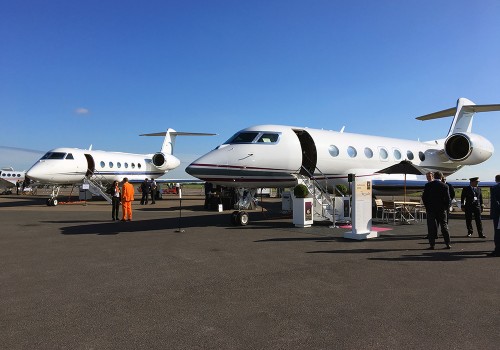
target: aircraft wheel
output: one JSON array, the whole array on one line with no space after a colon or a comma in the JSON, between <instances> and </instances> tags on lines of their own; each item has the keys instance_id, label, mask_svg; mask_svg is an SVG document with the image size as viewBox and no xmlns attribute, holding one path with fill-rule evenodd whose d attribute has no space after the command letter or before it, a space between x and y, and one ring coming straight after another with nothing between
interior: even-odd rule
<instances>
[{"instance_id":1,"label":"aircraft wheel","mask_svg":"<svg viewBox=\"0 0 500 350\"><path fill-rule=\"evenodd\" d=\"M232 225L234 226L238 225L238 217L239 211L234 211L231 215L231 216L230 220Z\"/></svg>"},{"instance_id":2,"label":"aircraft wheel","mask_svg":"<svg viewBox=\"0 0 500 350\"><path fill-rule=\"evenodd\" d=\"M55 198L53 199L52 200L52 204L53 206L57 206L58 202L59 201Z\"/></svg>"},{"instance_id":3,"label":"aircraft wheel","mask_svg":"<svg viewBox=\"0 0 500 350\"><path fill-rule=\"evenodd\" d=\"M248 224L249 220L249 216L247 212L243 211L242 211L238 213L237 221L238 219L238 224L242 226L246 226Z\"/></svg>"}]
</instances>

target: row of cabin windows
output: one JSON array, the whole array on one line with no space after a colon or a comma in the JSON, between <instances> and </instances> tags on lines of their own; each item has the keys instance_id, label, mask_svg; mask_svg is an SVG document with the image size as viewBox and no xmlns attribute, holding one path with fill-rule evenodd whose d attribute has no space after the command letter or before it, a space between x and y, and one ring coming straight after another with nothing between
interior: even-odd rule
<instances>
[{"instance_id":1,"label":"row of cabin windows","mask_svg":"<svg viewBox=\"0 0 500 350\"><path fill-rule=\"evenodd\" d=\"M71 153L57 152L48 152L40 159L74 159L73 155ZM100 163L101 168L105 168L106 164L103 160ZM109 168L113 168L114 167L114 163L112 162L108 162ZM131 163L130 165L132 169L136 169L136 164L135 163ZM116 164L117 168L121 168L122 167L122 163L118 162ZM123 164L124 168L129 168L129 164L126 162ZM141 169L142 165L138 162L137 167L139 169Z\"/></svg>"},{"instance_id":2,"label":"row of cabin windows","mask_svg":"<svg viewBox=\"0 0 500 350\"><path fill-rule=\"evenodd\" d=\"M106 164L103 160L102 162L101 160L100 165L101 168L105 168ZM114 163L113 162L109 162L108 164L109 168L113 168L114 167ZM116 165L117 168L121 168L122 167L122 163L121 162L117 162ZM123 163L124 168L129 168L129 163L125 162L126 163ZM131 163L130 166L133 169L137 168L135 163ZM139 162L137 165L138 170L139 168L140 170L142 166Z\"/></svg>"},{"instance_id":3,"label":"row of cabin windows","mask_svg":"<svg viewBox=\"0 0 500 350\"><path fill-rule=\"evenodd\" d=\"M17 174L5 173L0 174L4 177L21 177L21 174Z\"/></svg>"},{"instance_id":4,"label":"row of cabin windows","mask_svg":"<svg viewBox=\"0 0 500 350\"><path fill-rule=\"evenodd\" d=\"M339 156L340 152L339 148L334 145L330 145L328 150L331 156L335 157ZM347 149L347 153L349 157L353 158L357 157L358 153L357 149L350 145ZM388 159L389 155L388 151L384 148L379 148L379 155L380 159L384 160ZM374 154L373 150L368 147L364 147L364 154L368 159L373 158ZM400 150L394 148L393 155L395 160L402 160L402 154ZM414 160L414 155L412 151L408 150L406 153L407 160ZM420 160L423 161L425 160L425 154L421 150L418 154Z\"/></svg>"},{"instance_id":5,"label":"row of cabin windows","mask_svg":"<svg viewBox=\"0 0 500 350\"><path fill-rule=\"evenodd\" d=\"M40 159L74 159L73 155L71 153L55 152L48 152ZM106 164L103 160L100 163L101 168L105 168ZM108 162L109 168L113 168L114 167L114 163L112 162ZM136 169L136 164L135 163L131 163L130 165L132 169ZM122 163L118 162L116 164L117 168L121 168L122 167ZM123 164L124 168L129 168L129 164L126 162ZM141 169L142 165L138 162L137 167L139 169Z\"/></svg>"}]
</instances>

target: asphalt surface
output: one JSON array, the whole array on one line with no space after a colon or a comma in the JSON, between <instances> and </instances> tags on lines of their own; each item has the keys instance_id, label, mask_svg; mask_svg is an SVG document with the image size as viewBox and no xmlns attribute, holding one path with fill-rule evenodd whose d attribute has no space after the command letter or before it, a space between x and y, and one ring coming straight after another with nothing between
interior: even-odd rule
<instances>
[{"instance_id":1,"label":"asphalt surface","mask_svg":"<svg viewBox=\"0 0 500 350\"><path fill-rule=\"evenodd\" d=\"M460 214L451 218L452 250L446 251L441 237L434 251L427 250L426 223L407 225L374 224L392 230L381 232L380 238L363 241L352 241L341 238L346 230L320 225L302 229L293 227L290 217L282 215L277 200L264 199L262 210L251 213L248 227L234 227L229 224L229 212L204 211L201 197L184 197L180 216L178 199L161 200L155 205L142 206L134 202L134 222L111 222L110 206L105 201L47 207L43 197L0 196L0 319L1 349L14 349L498 349L500 342L500 259L485 257L493 248L491 220L483 219L487 239L466 238L465 222Z\"/></svg>"}]
</instances>

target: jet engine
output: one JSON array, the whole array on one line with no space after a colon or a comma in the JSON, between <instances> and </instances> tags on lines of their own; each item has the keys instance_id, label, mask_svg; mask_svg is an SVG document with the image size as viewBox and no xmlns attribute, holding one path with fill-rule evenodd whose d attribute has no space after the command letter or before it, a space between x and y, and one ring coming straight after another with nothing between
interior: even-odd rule
<instances>
[{"instance_id":1,"label":"jet engine","mask_svg":"<svg viewBox=\"0 0 500 350\"><path fill-rule=\"evenodd\" d=\"M493 153L494 148L490 141L479 135L470 133L456 133L449 136L445 141L445 145L444 149L447 156L450 160L458 162L464 165L471 165L478 164L490 158Z\"/></svg>"},{"instance_id":2,"label":"jet engine","mask_svg":"<svg viewBox=\"0 0 500 350\"><path fill-rule=\"evenodd\" d=\"M152 164L158 169L163 171L175 168L180 165L180 160L175 157L171 155L166 155L160 152L153 154L152 160Z\"/></svg>"}]
</instances>

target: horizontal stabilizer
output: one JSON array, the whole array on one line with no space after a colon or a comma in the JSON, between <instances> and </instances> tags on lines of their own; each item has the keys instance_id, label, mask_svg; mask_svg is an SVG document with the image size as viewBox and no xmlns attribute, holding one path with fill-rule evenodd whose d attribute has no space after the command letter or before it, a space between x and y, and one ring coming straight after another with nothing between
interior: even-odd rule
<instances>
[{"instance_id":1,"label":"horizontal stabilizer","mask_svg":"<svg viewBox=\"0 0 500 350\"><path fill-rule=\"evenodd\" d=\"M182 132L178 132L173 129L169 128L166 132L150 133L146 134L142 134L139 136L165 136L165 138L160 152L163 154L168 154L172 155L174 150L175 140L177 136L212 136L217 135L212 133L204 133Z\"/></svg>"},{"instance_id":2,"label":"horizontal stabilizer","mask_svg":"<svg viewBox=\"0 0 500 350\"><path fill-rule=\"evenodd\" d=\"M202 133L184 132L180 132L174 131L176 132L170 132L170 135L175 136L214 136L218 134L210 133ZM167 134L167 132L157 132L159 133L154 133L142 134L139 136L166 136Z\"/></svg>"},{"instance_id":3,"label":"horizontal stabilizer","mask_svg":"<svg viewBox=\"0 0 500 350\"><path fill-rule=\"evenodd\" d=\"M465 112L473 112L471 113L483 112L500 111L500 104L491 104L489 105L464 105L461 109ZM457 112L457 108L453 107L448 109L418 117L415 119L422 121L441 118L446 117L454 116Z\"/></svg>"}]
</instances>

